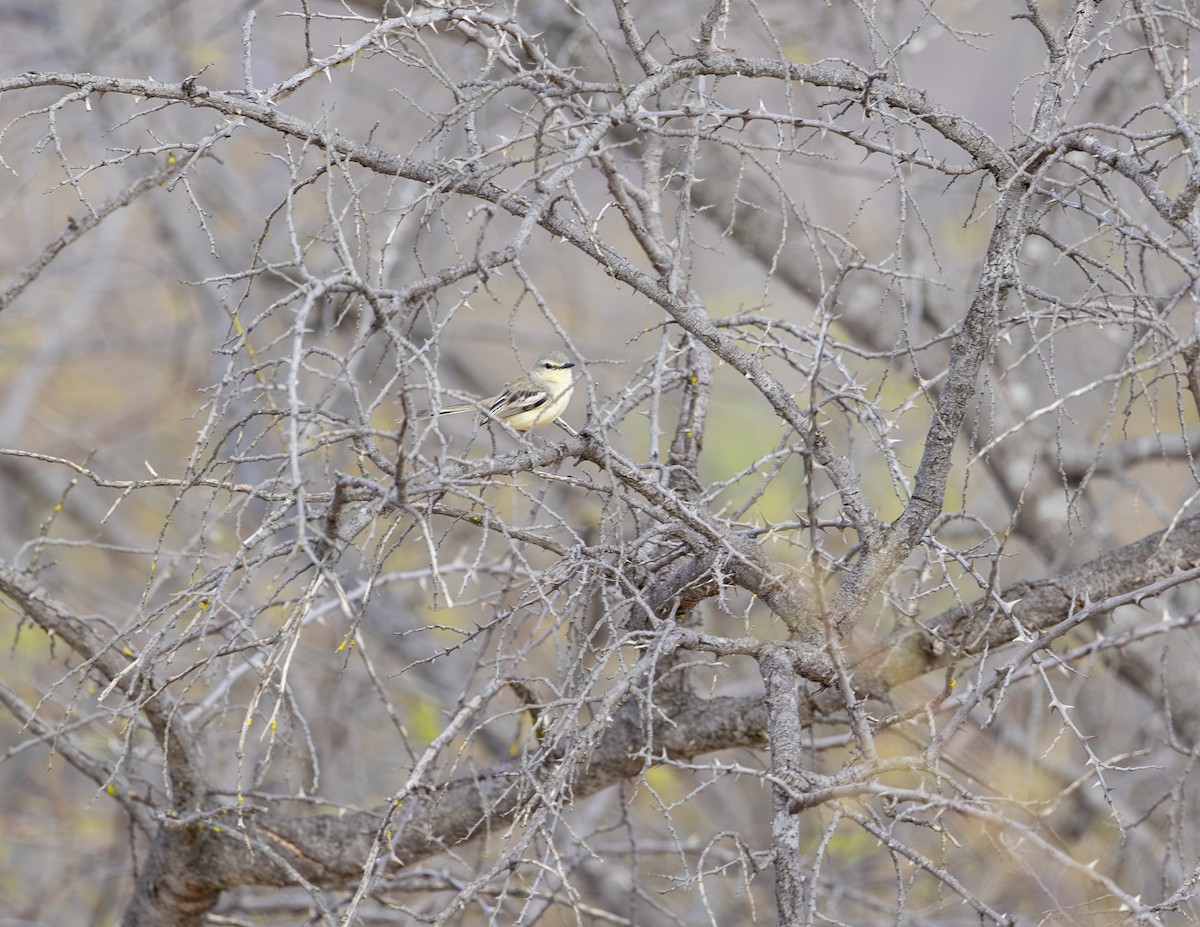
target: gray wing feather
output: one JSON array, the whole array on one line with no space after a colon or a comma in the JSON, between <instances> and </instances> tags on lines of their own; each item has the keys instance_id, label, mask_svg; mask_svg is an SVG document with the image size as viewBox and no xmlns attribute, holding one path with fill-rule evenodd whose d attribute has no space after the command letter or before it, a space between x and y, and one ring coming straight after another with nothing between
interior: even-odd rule
<instances>
[{"instance_id":1,"label":"gray wing feather","mask_svg":"<svg viewBox=\"0 0 1200 927\"><path fill-rule=\"evenodd\" d=\"M502 409L507 409L515 412L532 410L546 401L547 393L545 389L531 388L520 388L515 391L507 391L497 398L489 410L494 414L499 414Z\"/></svg>"}]
</instances>

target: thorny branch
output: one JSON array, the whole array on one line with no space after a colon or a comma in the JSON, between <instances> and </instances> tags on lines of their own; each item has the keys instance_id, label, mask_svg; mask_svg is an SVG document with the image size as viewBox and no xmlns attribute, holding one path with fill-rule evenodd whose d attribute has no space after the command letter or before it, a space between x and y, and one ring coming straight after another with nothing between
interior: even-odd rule
<instances>
[{"instance_id":1,"label":"thorny branch","mask_svg":"<svg viewBox=\"0 0 1200 927\"><path fill-rule=\"evenodd\" d=\"M301 888L308 919L534 923L553 908L621 923L748 922L767 903L780 923L893 923L961 900L987 921L1016 924L1087 915L1152 923L1194 914L1194 687L1186 659L1200 556L1194 452L1200 255L1200 175L1187 54L1200 29L1185 3L1036 3L980 33L933 4L814 6L797 32L795 11L717 2L647 11L617 0L610 11L419 3L395 17L302 5L305 67L264 28L266 8L242 17L237 61L165 81L50 69L0 77L3 157L63 196L0 287L0 322L18 345L0 419L0 469L16 489L0 587L22 649L39 628L38 672L0 687L0 701L25 733L9 763L45 744L119 802L142 833L125 923L200 925L215 911L246 919L253 887ZM431 415L446 394L473 403L549 345L578 364L569 435ZM139 379L120 431L92 395L61 404L54 366L88 368L72 337L136 339L88 389L169 356L165 319L186 332L189 399L169 405ZM1038 50L1037 73L1012 76L1012 126L954 111L955 88L923 78L928 61L1020 41ZM171 250L181 271L141 278L145 304L99 267L80 285L68 265L103 236ZM129 423L180 421L188 449L129 438ZM1109 822L1143 862L1087 863ZM99 293L96 320L72 317L71 302L50 289ZM998 850L1012 868L999 888L972 874ZM177 279L195 280L196 303L177 313ZM30 412L40 401L63 419L44 428ZM87 116L107 118L100 152Z\"/></svg>"}]
</instances>

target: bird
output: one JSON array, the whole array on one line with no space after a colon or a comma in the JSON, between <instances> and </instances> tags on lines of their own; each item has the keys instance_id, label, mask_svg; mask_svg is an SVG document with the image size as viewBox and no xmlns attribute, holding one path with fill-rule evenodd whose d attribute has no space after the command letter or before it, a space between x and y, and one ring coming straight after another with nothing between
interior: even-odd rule
<instances>
[{"instance_id":1,"label":"bird","mask_svg":"<svg viewBox=\"0 0 1200 927\"><path fill-rule=\"evenodd\" d=\"M552 351L539 356L529 370L528 375L519 377L507 383L502 391L493 398L477 403L465 403L447 406L439 410L440 415L472 411L485 411L492 418L497 419L517 431L522 432L553 422L564 412L570 400L574 384L570 371L575 365L562 352Z\"/></svg>"}]
</instances>

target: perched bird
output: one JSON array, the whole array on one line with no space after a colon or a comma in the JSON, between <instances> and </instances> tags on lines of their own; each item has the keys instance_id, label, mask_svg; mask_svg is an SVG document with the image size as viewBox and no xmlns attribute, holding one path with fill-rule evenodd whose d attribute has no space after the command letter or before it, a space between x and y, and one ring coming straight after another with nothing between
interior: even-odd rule
<instances>
[{"instance_id":1,"label":"perched bird","mask_svg":"<svg viewBox=\"0 0 1200 927\"><path fill-rule=\"evenodd\" d=\"M553 422L564 412L573 391L573 379L569 369L576 365L560 352L554 351L542 355L534 362L527 375L513 380L495 397L478 403L467 403L452 405L439 409L441 415L472 411L486 411L490 417L497 419L517 431L524 431Z\"/></svg>"}]
</instances>

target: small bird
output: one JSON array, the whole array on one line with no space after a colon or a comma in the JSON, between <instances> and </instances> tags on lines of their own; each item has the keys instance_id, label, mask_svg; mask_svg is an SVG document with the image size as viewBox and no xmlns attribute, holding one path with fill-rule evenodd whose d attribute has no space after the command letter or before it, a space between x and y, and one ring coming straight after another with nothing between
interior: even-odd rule
<instances>
[{"instance_id":1,"label":"small bird","mask_svg":"<svg viewBox=\"0 0 1200 927\"><path fill-rule=\"evenodd\" d=\"M576 365L560 352L554 351L542 355L534 362L527 375L514 379L495 397L478 403L467 403L452 405L439 409L441 415L472 411L486 411L490 417L497 419L517 431L524 431L553 422L564 412L572 394L574 384L570 369Z\"/></svg>"}]
</instances>

